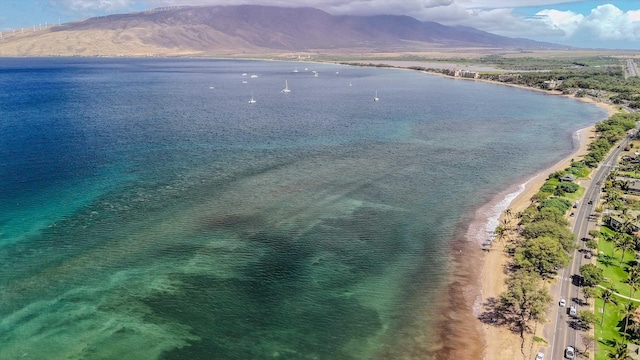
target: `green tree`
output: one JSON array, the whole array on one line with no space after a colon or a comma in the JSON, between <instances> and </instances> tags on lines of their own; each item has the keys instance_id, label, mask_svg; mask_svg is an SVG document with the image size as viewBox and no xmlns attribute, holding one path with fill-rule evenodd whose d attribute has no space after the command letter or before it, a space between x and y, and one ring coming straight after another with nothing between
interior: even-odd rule
<instances>
[{"instance_id":1,"label":"green tree","mask_svg":"<svg viewBox=\"0 0 640 360\"><path fill-rule=\"evenodd\" d=\"M569 259L561 244L553 238L547 236L543 236L527 241L524 246L517 250L515 258L516 264L522 267L532 269L544 278L555 273L555 267L559 266L562 267L568 265Z\"/></svg>"},{"instance_id":2,"label":"green tree","mask_svg":"<svg viewBox=\"0 0 640 360\"><path fill-rule=\"evenodd\" d=\"M520 334L522 340L521 347L524 346L524 333L530 330L530 322L534 321L540 323L544 322L544 316L548 303L553 299L538 277L526 271L520 270L514 273L511 278L507 280L507 290L500 294L497 307L504 319L513 324Z\"/></svg>"},{"instance_id":3,"label":"green tree","mask_svg":"<svg viewBox=\"0 0 640 360\"><path fill-rule=\"evenodd\" d=\"M615 244L618 249L622 250L622 255L620 261L620 266L624 260L625 252L628 251L633 250L635 247L635 243L630 235L625 233L620 237L618 242Z\"/></svg>"},{"instance_id":4,"label":"green tree","mask_svg":"<svg viewBox=\"0 0 640 360\"><path fill-rule=\"evenodd\" d=\"M501 226L499 224L494 231L494 234L496 238L497 239L504 245L504 240L507 236L505 229Z\"/></svg>"},{"instance_id":5,"label":"green tree","mask_svg":"<svg viewBox=\"0 0 640 360\"><path fill-rule=\"evenodd\" d=\"M564 214L558 208L554 207L546 207L541 209L535 218L535 222L540 222L547 221L555 223L561 226L567 226L568 222L564 216Z\"/></svg>"},{"instance_id":6,"label":"green tree","mask_svg":"<svg viewBox=\"0 0 640 360\"><path fill-rule=\"evenodd\" d=\"M539 206L540 210L547 207L554 207L560 210L563 214L566 213L569 208L571 208L572 204L569 200L562 198L553 198L549 199L542 200Z\"/></svg>"},{"instance_id":7,"label":"green tree","mask_svg":"<svg viewBox=\"0 0 640 360\"><path fill-rule=\"evenodd\" d=\"M506 218L510 221L512 217L513 213L512 214L512 209L510 208L506 208L508 209L505 209L504 213Z\"/></svg>"},{"instance_id":8,"label":"green tree","mask_svg":"<svg viewBox=\"0 0 640 360\"><path fill-rule=\"evenodd\" d=\"M614 343L613 348L612 350L608 350L608 357L613 360L625 360L629 359L629 356L627 351L627 347L626 343L619 342L617 339L614 339Z\"/></svg>"},{"instance_id":9,"label":"green tree","mask_svg":"<svg viewBox=\"0 0 640 360\"><path fill-rule=\"evenodd\" d=\"M595 265L591 264L586 264L581 266L579 270L581 275L583 278L583 285L589 287L595 286L601 282L603 278L603 270Z\"/></svg>"},{"instance_id":10,"label":"green tree","mask_svg":"<svg viewBox=\"0 0 640 360\"><path fill-rule=\"evenodd\" d=\"M606 289L602 292L601 297L602 301L603 299L603 307L602 312L601 325L603 324L606 305L609 303L616 303L616 300L611 289Z\"/></svg>"},{"instance_id":11,"label":"green tree","mask_svg":"<svg viewBox=\"0 0 640 360\"><path fill-rule=\"evenodd\" d=\"M588 286L584 286L582 289L584 297L585 297L585 300L588 304L588 299L593 298L597 296L597 291L595 288L595 287Z\"/></svg>"},{"instance_id":12,"label":"green tree","mask_svg":"<svg viewBox=\"0 0 640 360\"><path fill-rule=\"evenodd\" d=\"M589 230L589 234L594 240L598 238L600 234L600 232L599 230L591 229L593 230Z\"/></svg>"},{"instance_id":13,"label":"green tree","mask_svg":"<svg viewBox=\"0 0 640 360\"><path fill-rule=\"evenodd\" d=\"M625 321L625 325L623 331L624 334L626 334L629 321L629 320L635 313L636 307L630 300L621 310L620 308L620 313Z\"/></svg>"},{"instance_id":14,"label":"green tree","mask_svg":"<svg viewBox=\"0 0 640 360\"><path fill-rule=\"evenodd\" d=\"M557 239L565 250L568 251L573 250L576 239L576 236L566 226L558 224L552 221L545 220L535 222L528 225L522 230L521 235L526 239L533 239L538 237L547 236Z\"/></svg>"},{"instance_id":15,"label":"green tree","mask_svg":"<svg viewBox=\"0 0 640 360\"><path fill-rule=\"evenodd\" d=\"M615 251L619 249L619 245L623 240L624 234L623 234L619 232L615 232L611 237L611 241L613 245L612 248L611 256L613 257Z\"/></svg>"},{"instance_id":16,"label":"green tree","mask_svg":"<svg viewBox=\"0 0 640 360\"><path fill-rule=\"evenodd\" d=\"M585 329L590 329L592 325L596 323L597 319L597 317L592 311L588 310L580 310L578 313L578 320Z\"/></svg>"},{"instance_id":17,"label":"green tree","mask_svg":"<svg viewBox=\"0 0 640 360\"><path fill-rule=\"evenodd\" d=\"M591 239L586 241L585 246L589 249L592 254L594 252L591 250L597 249L598 245L598 243L594 240Z\"/></svg>"}]
</instances>

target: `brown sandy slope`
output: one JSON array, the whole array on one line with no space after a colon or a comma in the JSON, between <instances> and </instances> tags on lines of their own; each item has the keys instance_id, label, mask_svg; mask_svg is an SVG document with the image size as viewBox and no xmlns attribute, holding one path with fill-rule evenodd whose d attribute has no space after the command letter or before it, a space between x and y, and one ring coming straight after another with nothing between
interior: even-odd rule
<instances>
[{"instance_id":1,"label":"brown sandy slope","mask_svg":"<svg viewBox=\"0 0 640 360\"><path fill-rule=\"evenodd\" d=\"M334 16L319 10L310 8L290 8L245 5L237 6L181 7L163 10L105 16L46 28L24 29L4 33L0 41L0 56L148 56L199 56L265 54L279 54L289 52L316 52L361 53L423 51L438 49L479 47L489 49L527 49L558 48L558 46L524 39L512 39L465 27L451 27L432 22L422 22L407 16L380 15L376 16Z\"/></svg>"}]
</instances>

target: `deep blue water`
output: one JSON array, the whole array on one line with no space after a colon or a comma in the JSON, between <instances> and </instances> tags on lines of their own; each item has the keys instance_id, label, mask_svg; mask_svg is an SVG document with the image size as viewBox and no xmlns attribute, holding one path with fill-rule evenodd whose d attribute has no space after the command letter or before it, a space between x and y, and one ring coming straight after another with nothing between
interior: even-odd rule
<instances>
[{"instance_id":1,"label":"deep blue water","mask_svg":"<svg viewBox=\"0 0 640 360\"><path fill-rule=\"evenodd\" d=\"M380 359L412 348L412 335L437 332L430 322L437 314L428 305L443 287L449 270L448 245L473 210L510 186L562 159L572 150L572 133L607 116L596 106L538 93L477 82L452 80L416 72L307 63L177 59L54 59L0 59L0 359L92 359L115 358L156 359ZM280 93L287 79L291 93ZM376 90L381 101L371 101Z\"/></svg>"}]
</instances>

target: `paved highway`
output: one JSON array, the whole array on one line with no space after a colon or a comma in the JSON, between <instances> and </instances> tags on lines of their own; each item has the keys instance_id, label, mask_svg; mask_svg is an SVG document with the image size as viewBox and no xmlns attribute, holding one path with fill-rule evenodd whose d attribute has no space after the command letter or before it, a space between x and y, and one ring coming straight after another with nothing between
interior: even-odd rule
<instances>
[{"instance_id":1,"label":"paved highway","mask_svg":"<svg viewBox=\"0 0 640 360\"><path fill-rule=\"evenodd\" d=\"M636 77L638 76L638 71L637 66L633 59L629 58L628 60L627 58L627 65L629 76Z\"/></svg>"},{"instance_id":2,"label":"paved highway","mask_svg":"<svg viewBox=\"0 0 640 360\"><path fill-rule=\"evenodd\" d=\"M582 200L576 209L571 209L575 215L572 221L572 230L577 236L577 245L579 249L574 251L570 264L560 272L560 277L555 298L556 314L550 325L552 333L550 342L551 348L551 356L547 355L546 359L563 359L566 346L572 346L578 351L585 350L579 335L581 331L576 330L571 326L574 319L568 314L570 306L574 304L578 311L582 309L589 309L580 301L584 298L574 276L579 274L579 269L581 265L589 263L591 260L585 258L584 253L580 251L584 247L584 243L581 239L588 237L588 231L596 227L596 223L592 217L600 195L601 185L617 162L621 152L630 140L628 136L615 148L611 152L598 168L594 172L591 179L583 185L587 188ZM567 299L567 308L559 307L557 302L561 299Z\"/></svg>"}]
</instances>

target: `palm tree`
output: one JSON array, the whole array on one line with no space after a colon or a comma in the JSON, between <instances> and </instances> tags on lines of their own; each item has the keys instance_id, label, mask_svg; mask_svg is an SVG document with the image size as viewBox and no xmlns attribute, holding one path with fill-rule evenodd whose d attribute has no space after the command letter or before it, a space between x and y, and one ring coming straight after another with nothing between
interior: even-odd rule
<instances>
[{"instance_id":1,"label":"palm tree","mask_svg":"<svg viewBox=\"0 0 640 360\"><path fill-rule=\"evenodd\" d=\"M511 219L512 214L513 216L511 208L507 208L506 210L505 208L504 214L505 212L505 217L510 221Z\"/></svg>"},{"instance_id":2,"label":"palm tree","mask_svg":"<svg viewBox=\"0 0 640 360\"><path fill-rule=\"evenodd\" d=\"M615 244L617 248L618 248L622 250L622 254L620 262L620 266L624 260L624 256L626 251L629 251L634 249L635 247L635 243L630 235L626 234L622 234L618 243Z\"/></svg>"},{"instance_id":3,"label":"palm tree","mask_svg":"<svg viewBox=\"0 0 640 360\"><path fill-rule=\"evenodd\" d=\"M628 234L632 233L635 227L634 220L627 217L625 217L625 220L620 229L621 232Z\"/></svg>"},{"instance_id":4,"label":"palm tree","mask_svg":"<svg viewBox=\"0 0 640 360\"><path fill-rule=\"evenodd\" d=\"M622 196L620 192L615 190L610 190L612 191L608 191L606 197L606 202L609 203L613 202L622 198Z\"/></svg>"},{"instance_id":5,"label":"palm tree","mask_svg":"<svg viewBox=\"0 0 640 360\"><path fill-rule=\"evenodd\" d=\"M617 341L619 340L614 340L615 342L612 351L609 351L608 357L613 360L625 360L629 359L629 356L627 351L627 347L626 343L622 343Z\"/></svg>"},{"instance_id":6,"label":"palm tree","mask_svg":"<svg viewBox=\"0 0 640 360\"><path fill-rule=\"evenodd\" d=\"M620 314L623 315L623 316L625 320L625 324L623 332L626 336L629 319L630 318L635 314L636 307L635 306L632 302L628 302L620 311Z\"/></svg>"},{"instance_id":7,"label":"palm tree","mask_svg":"<svg viewBox=\"0 0 640 360\"><path fill-rule=\"evenodd\" d=\"M494 231L495 238L499 240L503 245L504 248L504 240L507 236L506 234L506 230L500 225L496 227L496 228Z\"/></svg>"},{"instance_id":8,"label":"palm tree","mask_svg":"<svg viewBox=\"0 0 640 360\"><path fill-rule=\"evenodd\" d=\"M640 264L638 263L633 263L635 264L627 268L628 278L631 278L638 279L638 282L640 282Z\"/></svg>"},{"instance_id":9,"label":"palm tree","mask_svg":"<svg viewBox=\"0 0 640 360\"><path fill-rule=\"evenodd\" d=\"M613 235L610 239L610 240L613 244L612 249L611 256L613 259L614 252L619 249L619 244L623 242L623 234L619 232L617 232L613 234Z\"/></svg>"},{"instance_id":10,"label":"palm tree","mask_svg":"<svg viewBox=\"0 0 640 360\"><path fill-rule=\"evenodd\" d=\"M601 325L603 325L605 310L607 303L614 303L615 305L616 301L613 295L613 291L610 289L606 289L602 292L601 297L604 303L603 306L602 316L601 321Z\"/></svg>"}]
</instances>

